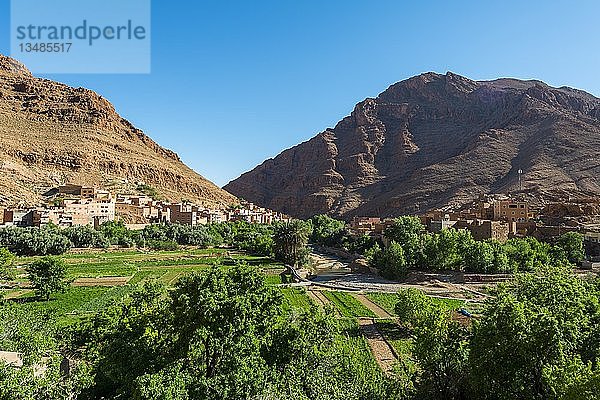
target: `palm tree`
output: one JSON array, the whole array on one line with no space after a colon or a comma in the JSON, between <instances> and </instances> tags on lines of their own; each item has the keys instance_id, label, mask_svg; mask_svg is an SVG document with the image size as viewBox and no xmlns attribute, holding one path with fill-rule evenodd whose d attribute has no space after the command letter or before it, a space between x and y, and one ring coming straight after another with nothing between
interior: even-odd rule
<instances>
[{"instance_id":1,"label":"palm tree","mask_svg":"<svg viewBox=\"0 0 600 400\"><path fill-rule=\"evenodd\" d=\"M310 224L300 220L292 220L292 221L280 224L275 227L274 238L274 251L277 259L293 267L298 266L306 262L308 252L307 245L311 230Z\"/></svg>"}]
</instances>

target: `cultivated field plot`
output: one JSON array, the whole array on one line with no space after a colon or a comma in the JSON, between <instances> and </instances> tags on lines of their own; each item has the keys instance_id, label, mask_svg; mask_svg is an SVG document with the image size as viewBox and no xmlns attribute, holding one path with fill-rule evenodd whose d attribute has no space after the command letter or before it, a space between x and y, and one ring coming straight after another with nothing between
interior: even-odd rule
<instances>
[{"instance_id":1,"label":"cultivated field plot","mask_svg":"<svg viewBox=\"0 0 600 400\"><path fill-rule=\"evenodd\" d=\"M122 286L127 284L132 277L131 275L127 277L108 277L86 278L77 278L72 282L72 286L83 287L106 286L104 287Z\"/></svg>"},{"instance_id":2,"label":"cultivated field plot","mask_svg":"<svg viewBox=\"0 0 600 400\"><path fill-rule=\"evenodd\" d=\"M373 293L366 293L365 296L370 300L385 310L391 315L396 315L395 306L398 301L397 294L393 293L371 292ZM446 299L432 298L432 302L442 305L449 310L456 310L463 307L467 307L465 302L460 300Z\"/></svg>"},{"instance_id":3,"label":"cultivated field plot","mask_svg":"<svg viewBox=\"0 0 600 400\"><path fill-rule=\"evenodd\" d=\"M333 303L340 313L345 317L376 317L375 313L370 310L362 304L354 297L350 294L345 292L331 291L324 291L322 292L329 301Z\"/></svg>"},{"instance_id":4,"label":"cultivated field plot","mask_svg":"<svg viewBox=\"0 0 600 400\"><path fill-rule=\"evenodd\" d=\"M61 257L67 265L68 277L74 280L74 286L116 286L128 283L135 284L151 278L158 278L168 285L174 284L178 278L187 273L202 270L216 264L227 266L242 261L258 267L268 276L267 281L272 284L282 283L279 275L284 269L282 265L268 258L251 256L222 249L186 249L174 251L155 251L117 250L99 251L90 249L90 251L65 254ZM35 260L37 257L24 257L18 259L16 265L25 266Z\"/></svg>"},{"instance_id":5,"label":"cultivated field plot","mask_svg":"<svg viewBox=\"0 0 600 400\"><path fill-rule=\"evenodd\" d=\"M305 288L280 288L281 291L284 297L283 302L285 310L291 310L295 309L306 310L315 304L310 298Z\"/></svg>"},{"instance_id":6,"label":"cultivated field plot","mask_svg":"<svg viewBox=\"0 0 600 400\"><path fill-rule=\"evenodd\" d=\"M38 301L29 285L23 269L39 257L19 257L15 263L21 271L12 289L4 290L0 295L20 307L46 311L57 315L61 324L69 324L91 315L113 304L133 290L136 285L150 279L158 279L168 286L173 286L182 275L208 268L214 265L222 265L224 269L238 262L246 262L263 272L267 283L275 285L281 283L280 273L284 270L282 265L268 258L252 256L223 249L186 249L174 251L158 251L114 250L100 251L92 249L88 251L80 250L60 256L66 263L68 278L72 280L71 286L66 292L53 294L50 301ZM290 303L296 306L306 307L302 303L302 293L290 293Z\"/></svg>"}]
</instances>

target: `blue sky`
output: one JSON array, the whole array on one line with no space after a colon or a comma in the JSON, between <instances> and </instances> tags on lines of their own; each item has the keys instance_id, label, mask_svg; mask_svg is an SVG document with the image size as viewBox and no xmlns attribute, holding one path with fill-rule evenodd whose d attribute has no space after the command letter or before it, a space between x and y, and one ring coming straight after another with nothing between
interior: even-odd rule
<instances>
[{"instance_id":1,"label":"blue sky","mask_svg":"<svg viewBox=\"0 0 600 400\"><path fill-rule=\"evenodd\" d=\"M44 77L96 90L112 102L119 113L165 147L175 150L189 166L221 186L286 148L308 139L350 113L355 103L378 94L394 82L428 71L444 73L449 70L474 79L491 79L499 77L537 78L558 86L566 85L582 89L600 97L600 3L596 0L568 1L474 1L312 1L176 1L154 0L152 6L152 73L145 75L48 75ZM9 54L9 0L0 0L0 53Z\"/></svg>"}]
</instances>

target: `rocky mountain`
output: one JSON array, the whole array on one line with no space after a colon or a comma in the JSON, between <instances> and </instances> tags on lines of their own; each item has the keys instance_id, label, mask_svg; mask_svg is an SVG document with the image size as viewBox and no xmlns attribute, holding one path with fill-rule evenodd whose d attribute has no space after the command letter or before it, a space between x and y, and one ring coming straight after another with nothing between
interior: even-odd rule
<instances>
[{"instance_id":1,"label":"rocky mountain","mask_svg":"<svg viewBox=\"0 0 600 400\"><path fill-rule=\"evenodd\" d=\"M522 170L522 188L525 195L538 200L600 195L600 99L582 91L565 87L555 88L534 80L501 79L490 81L474 81L452 73L444 74L426 73L392 85L376 98L369 98L357 104L352 113L335 126L269 160L225 186L229 192L267 207L299 217L306 217L319 213L326 213L347 218L357 215L391 216L406 213L418 213L448 205L456 205L472 200L481 194L515 192L520 190L518 170Z\"/></svg>"},{"instance_id":2,"label":"rocky mountain","mask_svg":"<svg viewBox=\"0 0 600 400\"><path fill-rule=\"evenodd\" d=\"M236 198L196 173L181 162L177 154L160 146L126 120L119 116L109 101L92 91L82 88L74 88L50 80L33 77L26 67L13 59L0 55L0 205L31 204L37 203L48 189L66 182L132 191L141 183L153 188L164 198L180 202L182 198L207 204L229 204L237 202Z\"/></svg>"}]
</instances>

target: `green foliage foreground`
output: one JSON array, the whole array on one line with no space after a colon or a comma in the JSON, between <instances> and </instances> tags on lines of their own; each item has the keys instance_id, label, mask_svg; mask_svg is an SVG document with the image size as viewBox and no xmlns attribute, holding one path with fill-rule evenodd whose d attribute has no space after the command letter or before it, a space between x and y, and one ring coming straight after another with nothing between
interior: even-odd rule
<instances>
[{"instance_id":1,"label":"green foliage foreground","mask_svg":"<svg viewBox=\"0 0 600 400\"><path fill-rule=\"evenodd\" d=\"M600 293L597 282L586 282L570 274L565 268L544 268L533 273L519 274L513 283L500 286L495 296L487 302L480 320L475 320L471 325L458 322L449 311L415 289L399 292L396 313L406 326L412 330L414 344L413 355L421 369L416 376L418 399L600 399Z\"/></svg>"},{"instance_id":2,"label":"green foliage foreground","mask_svg":"<svg viewBox=\"0 0 600 400\"><path fill-rule=\"evenodd\" d=\"M500 286L483 308L480 317L469 322L456 317L455 305L431 299L416 289L384 296L387 309L393 306L402 326L397 329L407 333L402 359L394 373L386 376L375 363L353 317L338 320L320 311L299 288L280 289L268 285L258 270L243 264L231 267L217 266L182 277L171 291L153 280L103 306L102 310L70 330L56 324L50 308L38 310L6 302L0 304L0 350L21 352L25 366L19 369L0 364L0 399L340 399L599 399L600 389L600 283L596 280L582 280L563 268L541 268L532 273L517 274L514 281ZM70 374L61 373L60 366L64 354L76 362ZM364 312L344 299L350 306L347 315L364 316ZM33 378L41 364L47 371Z\"/></svg>"},{"instance_id":3,"label":"green foliage foreground","mask_svg":"<svg viewBox=\"0 0 600 400\"><path fill-rule=\"evenodd\" d=\"M343 346L343 333L334 321L313 307L303 312L284 312L283 297L278 290L266 285L262 276L249 266L238 266L230 268L215 268L181 278L174 290L167 292L157 283L148 283L121 303L101 313L78 333L86 348L85 358L93 367L93 383L80 397L85 398L186 399L235 399L258 398L304 399L365 399L394 398L394 385L373 365L367 368L363 363L357 363Z\"/></svg>"}]
</instances>

